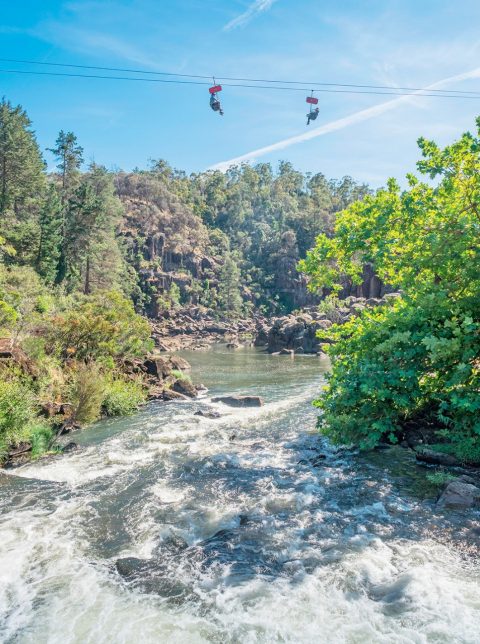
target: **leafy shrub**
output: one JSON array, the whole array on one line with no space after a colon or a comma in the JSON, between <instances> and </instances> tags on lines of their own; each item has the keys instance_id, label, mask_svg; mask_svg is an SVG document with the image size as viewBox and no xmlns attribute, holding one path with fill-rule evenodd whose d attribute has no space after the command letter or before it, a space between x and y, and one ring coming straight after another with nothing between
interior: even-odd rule
<instances>
[{"instance_id":1,"label":"leafy shrub","mask_svg":"<svg viewBox=\"0 0 480 644\"><path fill-rule=\"evenodd\" d=\"M73 406L73 419L81 424L87 424L96 420L100 417L102 403L104 399L106 388L106 380L98 365L94 363L76 363L70 369L68 381L68 386L69 400Z\"/></svg>"},{"instance_id":2,"label":"leafy shrub","mask_svg":"<svg viewBox=\"0 0 480 644\"><path fill-rule=\"evenodd\" d=\"M100 291L89 297L81 298L66 312L53 318L47 330L47 335L51 348L56 350L64 357L73 356L78 360L89 360L101 358L111 358L117 361L124 359L144 355L154 347L150 337L150 327L147 320L136 314L132 303L116 291Z\"/></svg>"},{"instance_id":3,"label":"leafy shrub","mask_svg":"<svg viewBox=\"0 0 480 644\"><path fill-rule=\"evenodd\" d=\"M191 382L191 377L187 374L180 370L174 369L171 371L171 375L175 377L178 380L182 380L186 381Z\"/></svg>"},{"instance_id":4,"label":"leafy shrub","mask_svg":"<svg viewBox=\"0 0 480 644\"><path fill-rule=\"evenodd\" d=\"M50 426L44 423L33 425L30 431L30 441L32 446L31 455L34 458L43 454L49 450L51 442L53 436L53 432Z\"/></svg>"},{"instance_id":5,"label":"leafy shrub","mask_svg":"<svg viewBox=\"0 0 480 644\"><path fill-rule=\"evenodd\" d=\"M28 381L21 378L17 373L2 369L0 381L0 461L5 460L9 450L18 446L22 443L30 443L32 447L32 456L38 456L48 450L52 435L51 427L45 422L39 419L35 395Z\"/></svg>"},{"instance_id":6,"label":"leafy shrub","mask_svg":"<svg viewBox=\"0 0 480 644\"><path fill-rule=\"evenodd\" d=\"M119 416L131 414L139 408L146 400L146 394L145 389L140 381L134 381L118 378L107 381L102 404L102 408L108 416Z\"/></svg>"},{"instance_id":7,"label":"leafy shrub","mask_svg":"<svg viewBox=\"0 0 480 644\"><path fill-rule=\"evenodd\" d=\"M37 410L35 397L31 389L15 375L6 373L4 369L1 374L0 383L0 440L4 445L11 446L16 446L29 440L31 428L37 417Z\"/></svg>"},{"instance_id":8,"label":"leafy shrub","mask_svg":"<svg viewBox=\"0 0 480 644\"><path fill-rule=\"evenodd\" d=\"M0 264L0 298L3 302L3 314L8 317L7 323L11 324L15 322L24 325L31 322L35 318L35 314L40 313L44 307L46 302L49 297L45 287L38 276L33 269L27 266L15 266L7 267Z\"/></svg>"},{"instance_id":9,"label":"leafy shrub","mask_svg":"<svg viewBox=\"0 0 480 644\"><path fill-rule=\"evenodd\" d=\"M323 412L318 425L337 442L357 442L361 448L371 448L380 440L386 438L396 442L396 432L407 420L435 423L449 440L461 444L470 438L475 444L480 434L480 398L478 394L480 379L477 357L480 353L480 320L474 321L467 303L455 304L444 294L438 292L417 298L398 298L393 305L376 309L335 328L333 332L338 342L329 349L334 371L329 375L325 395L315 403Z\"/></svg>"},{"instance_id":10,"label":"leafy shrub","mask_svg":"<svg viewBox=\"0 0 480 644\"><path fill-rule=\"evenodd\" d=\"M447 472L441 471L437 471L435 472L430 472L426 474L426 479L433 485L437 487L442 487L452 481L457 477Z\"/></svg>"}]
</instances>

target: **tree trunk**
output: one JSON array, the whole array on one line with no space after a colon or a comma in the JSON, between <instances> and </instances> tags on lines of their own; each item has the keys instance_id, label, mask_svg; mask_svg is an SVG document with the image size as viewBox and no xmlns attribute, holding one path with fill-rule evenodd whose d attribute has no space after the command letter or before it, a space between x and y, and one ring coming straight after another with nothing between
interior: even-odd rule
<instances>
[{"instance_id":1,"label":"tree trunk","mask_svg":"<svg viewBox=\"0 0 480 644\"><path fill-rule=\"evenodd\" d=\"M85 281L84 288L84 294L88 296L91 292L90 277L90 258L91 257L87 256L86 265Z\"/></svg>"}]
</instances>

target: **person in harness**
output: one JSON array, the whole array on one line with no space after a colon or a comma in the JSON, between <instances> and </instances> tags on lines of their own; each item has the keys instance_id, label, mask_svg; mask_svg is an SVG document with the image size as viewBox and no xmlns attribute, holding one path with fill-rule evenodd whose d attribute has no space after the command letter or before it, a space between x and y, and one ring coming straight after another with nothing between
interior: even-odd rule
<instances>
[{"instance_id":1,"label":"person in harness","mask_svg":"<svg viewBox=\"0 0 480 644\"><path fill-rule=\"evenodd\" d=\"M311 124L310 123L310 121L315 121L319 113L319 109L318 107L313 110L309 110L311 111L307 114L307 125Z\"/></svg>"},{"instance_id":2,"label":"person in harness","mask_svg":"<svg viewBox=\"0 0 480 644\"><path fill-rule=\"evenodd\" d=\"M221 104L218 98L216 93L212 93L210 97L210 106L214 112L219 112L219 114L223 116L225 114L224 113L221 107Z\"/></svg>"}]
</instances>

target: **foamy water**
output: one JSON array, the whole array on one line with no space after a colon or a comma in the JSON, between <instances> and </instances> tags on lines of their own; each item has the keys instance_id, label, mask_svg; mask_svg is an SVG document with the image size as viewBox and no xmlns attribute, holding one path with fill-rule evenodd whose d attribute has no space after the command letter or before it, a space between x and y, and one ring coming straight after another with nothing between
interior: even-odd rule
<instances>
[{"instance_id":1,"label":"foamy water","mask_svg":"<svg viewBox=\"0 0 480 644\"><path fill-rule=\"evenodd\" d=\"M234 410L210 403L208 396L201 401L152 405L133 418L101 423L73 437L83 444L78 452L32 464L0 478L1 522L0 537L0 640L13 643L240 643L289 642L308 643L478 643L480 628L480 568L477 553L480 516L472 512L467 517L436 510L432 498L416 488L425 475L402 450L365 457L330 447L315 434L315 412L309 403L322 385L319 361L307 357L294 361L248 352L220 351L191 356L195 379L205 381L212 396L225 392L258 393L267 401L262 409ZM196 409L221 409L221 419L208 419L193 415Z\"/></svg>"}]
</instances>

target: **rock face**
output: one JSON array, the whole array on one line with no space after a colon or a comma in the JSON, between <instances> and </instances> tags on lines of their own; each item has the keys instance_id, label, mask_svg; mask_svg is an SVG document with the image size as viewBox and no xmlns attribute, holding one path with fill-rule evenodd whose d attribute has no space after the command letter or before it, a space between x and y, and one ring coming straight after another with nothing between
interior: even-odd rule
<instances>
[{"instance_id":1,"label":"rock face","mask_svg":"<svg viewBox=\"0 0 480 644\"><path fill-rule=\"evenodd\" d=\"M476 486L461 480L454 480L448 484L437 502L438 507L442 507L456 509L466 509L480 506L480 488Z\"/></svg>"},{"instance_id":2,"label":"rock face","mask_svg":"<svg viewBox=\"0 0 480 644\"><path fill-rule=\"evenodd\" d=\"M269 353L278 353L282 355L301 354L321 354L323 346L332 342L327 332L334 323L344 323L353 317L360 314L367 308L387 303L387 295L383 298L369 298L348 296L345 300L340 301L340 306L326 313L321 313L317 307L309 307L303 310L300 315L290 315L274 318L269 321L263 319L257 320L257 325L254 345L258 347L265 347ZM390 294L391 298L397 294Z\"/></svg>"},{"instance_id":3,"label":"rock face","mask_svg":"<svg viewBox=\"0 0 480 644\"><path fill-rule=\"evenodd\" d=\"M230 396L223 396L212 398L212 402L220 402L229 406L234 407L258 407L263 406L264 402L262 398L258 396L244 396L232 395Z\"/></svg>"}]
</instances>

